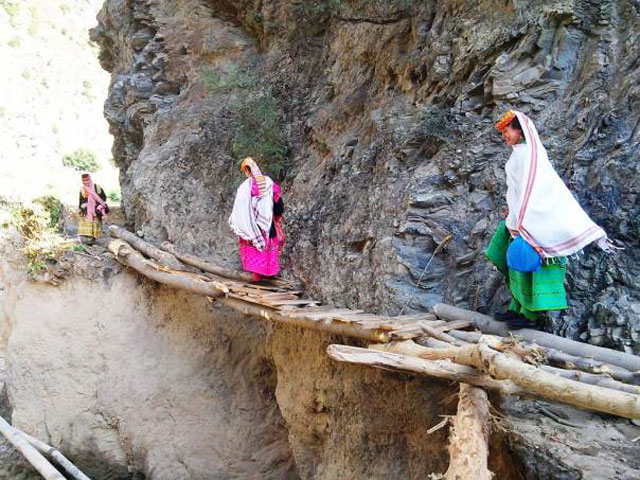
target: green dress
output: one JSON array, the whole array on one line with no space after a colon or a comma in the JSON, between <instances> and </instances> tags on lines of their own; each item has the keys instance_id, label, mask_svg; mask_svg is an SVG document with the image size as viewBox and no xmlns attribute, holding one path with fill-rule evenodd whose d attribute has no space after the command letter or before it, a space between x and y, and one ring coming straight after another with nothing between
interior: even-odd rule
<instances>
[{"instance_id":1,"label":"green dress","mask_svg":"<svg viewBox=\"0 0 640 480\"><path fill-rule=\"evenodd\" d=\"M560 310L568 308L564 280L566 272L566 257L553 258L551 262L543 263L542 267L537 272L519 272L508 268L506 256L508 247L513 239L505 224L505 221L501 221L485 252L489 260L502 272L506 279L508 287L513 297L509 309L522 314L532 320L536 319L540 311Z\"/></svg>"}]
</instances>

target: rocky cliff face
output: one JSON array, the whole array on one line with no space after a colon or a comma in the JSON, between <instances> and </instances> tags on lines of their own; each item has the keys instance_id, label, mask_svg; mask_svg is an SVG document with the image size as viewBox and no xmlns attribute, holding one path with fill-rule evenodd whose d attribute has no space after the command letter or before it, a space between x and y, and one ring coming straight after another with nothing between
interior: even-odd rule
<instances>
[{"instance_id":1,"label":"rocky cliff face","mask_svg":"<svg viewBox=\"0 0 640 480\"><path fill-rule=\"evenodd\" d=\"M113 153L119 165L129 223L152 239L175 241L183 249L236 261L235 240L226 222L240 176L236 160L246 152L261 158L271 173L285 172L286 225L289 236L286 268L316 294L345 305L396 313L412 298L411 308L421 309L443 299L460 305L497 307L506 300L481 253L499 218L505 190L503 167L509 153L492 126L499 113L512 106L534 118L555 167L594 219L628 248L614 258L590 248L569 268L570 311L549 320L548 327L557 333L611 347L639 352L638 176L640 6L633 1L458 2L373 1L273 2L106 0L92 37L101 45L101 63L113 76L105 111L115 139ZM418 287L417 279L438 243L450 232L455 239L435 259Z\"/></svg>"}]
</instances>

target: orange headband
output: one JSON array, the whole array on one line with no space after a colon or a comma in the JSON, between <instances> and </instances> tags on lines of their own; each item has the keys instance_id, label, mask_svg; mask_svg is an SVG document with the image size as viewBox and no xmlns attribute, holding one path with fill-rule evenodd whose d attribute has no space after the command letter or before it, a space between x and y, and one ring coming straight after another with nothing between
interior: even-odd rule
<instances>
[{"instance_id":1,"label":"orange headband","mask_svg":"<svg viewBox=\"0 0 640 480\"><path fill-rule=\"evenodd\" d=\"M511 123L516 116L515 112L512 110L510 110L504 114L499 120L496 124L496 129L501 132Z\"/></svg>"}]
</instances>

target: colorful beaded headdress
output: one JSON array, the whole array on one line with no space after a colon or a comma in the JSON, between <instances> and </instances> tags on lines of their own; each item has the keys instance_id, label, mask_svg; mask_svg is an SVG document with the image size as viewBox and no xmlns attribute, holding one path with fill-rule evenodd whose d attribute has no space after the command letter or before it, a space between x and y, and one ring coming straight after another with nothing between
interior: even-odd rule
<instances>
[{"instance_id":1,"label":"colorful beaded headdress","mask_svg":"<svg viewBox=\"0 0 640 480\"><path fill-rule=\"evenodd\" d=\"M516 116L515 112L512 110L510 110L504 114L499 120L496 124L496 127L498 131L502 132L513 120Z\"/></svg>"}]
</instances>

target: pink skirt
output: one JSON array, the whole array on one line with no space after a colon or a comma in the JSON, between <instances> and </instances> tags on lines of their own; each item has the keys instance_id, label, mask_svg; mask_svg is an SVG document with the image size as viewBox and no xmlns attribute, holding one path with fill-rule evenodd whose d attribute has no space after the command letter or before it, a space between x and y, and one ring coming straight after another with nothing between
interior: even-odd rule
<instances>
[{"instance_id":1,"label":"pink skirt","mask_svg":"<svg viewBox=\"0 0 640 480\"><path fill-rule=\"evenodd\" d=\"M278 238L268 238L266 248L261 251L257 249L249 242L242 239L239 240L240 246L240 254L243 268L247 271L266 276L274 276L278 274L280 270L280 266L279 257L280 255Z\"/></svg>"}]
</instances>

